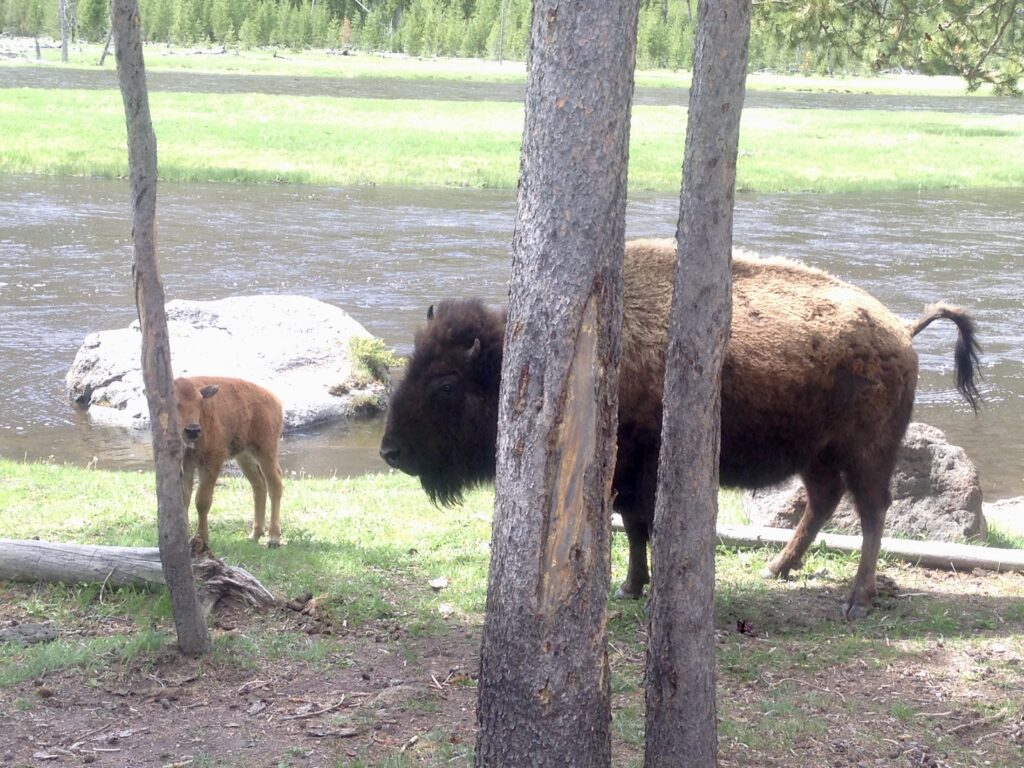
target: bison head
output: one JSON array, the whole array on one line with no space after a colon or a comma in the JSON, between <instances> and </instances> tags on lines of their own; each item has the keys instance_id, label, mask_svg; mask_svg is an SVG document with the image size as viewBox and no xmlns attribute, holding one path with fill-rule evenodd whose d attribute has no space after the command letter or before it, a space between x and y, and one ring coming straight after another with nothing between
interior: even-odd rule
<instances>
[{"instance_id":1,"label":"bison head","mask_svg":"<svg viewBox=\"0 0 1024 768\"><path fill-rule=\"evenodd\" d=\"M465 489L494 477L500 377L506 314L486 308L479 300L444 301L427 312L427 324L416 332L413 353L407 365L405 376L391 397L386 428L379 454L390 466L417 477L433 502L448 505L460 502Z\"/></svg>"},{"instance_id":2,"label":"bison head","mask_svg":"<svg viewBox=\"0 0 1024 768\"><path fill-rule=\"evenodd\" d=\"M219 389L217 385L209 385L200 389L196 385L190 378L177 378L174 382L179 418L182 429L182 438L186 449L194 448L202 433L200 418L202 401L215 395Z\"/></svg>"}]
</instances>

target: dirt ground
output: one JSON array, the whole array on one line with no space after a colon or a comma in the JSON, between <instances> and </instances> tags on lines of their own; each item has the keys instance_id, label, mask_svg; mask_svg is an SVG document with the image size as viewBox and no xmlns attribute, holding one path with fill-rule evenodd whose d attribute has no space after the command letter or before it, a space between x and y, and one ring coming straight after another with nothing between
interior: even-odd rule
<instances>
[{"instance_id":1,"label":"dirt ground","mask_svg":"<svg viewBox=\"0 0 1024 768\"><path fill-rule=\"evenodd\" d=\"M0 690L0 766L160 766L167 768L210 766L363 766L470 765L473 746L480 626L449 624L442 634L412 636L398 620L376 621L354 630L334 625L326 614L301 601L263 614L231 609L216 612L217 651L199 660L184 659L171 647L135 654L130 661L49 673ZM974 703L1005 700L1024 689L1024 625L1004 619L1024 597L1024 574L955 574L890 564L885 573L900 585L880 597L878 612L892 622L915 620L904 606L932 600L932 607L968 624L930 637L893 664L872 664L854 654L833 665L815 663L813 649L802 648L809 662L788 667L784 678L755 666L783 645L799 643L799 619L833 613L847 585L827 582L782 585L770 598L773 609L783 610L795 633L771 636L759 629L757 616L719 626L719 715L728 725L721 729L721 766L851 766L928 767L1024 766L1024 723L1019 706L985 714ZM636 684L612 688L615 713L635 712L633 730L642 728L643 621L633 618L635 637L611 644L611 669ZM345 653L334 659L277 661L263 666L246 638L275 636L294 637L300 633L324 636ZM615 766L641 765L643 736L619 731L614 738ZM92 621L76 627L72 633L99 636L131 633L134 623L127 617ZM792 709L812 726L787 732L793 722L770 693L792 689ZM16 599L0 606L0 629L27 620ZM837 639L857 634L857 626L834 622ZM868 642L890 643L884 631L864 633ZM763 730L764 719L776 717L779 731Z\"/></svg>"}]
</instances>

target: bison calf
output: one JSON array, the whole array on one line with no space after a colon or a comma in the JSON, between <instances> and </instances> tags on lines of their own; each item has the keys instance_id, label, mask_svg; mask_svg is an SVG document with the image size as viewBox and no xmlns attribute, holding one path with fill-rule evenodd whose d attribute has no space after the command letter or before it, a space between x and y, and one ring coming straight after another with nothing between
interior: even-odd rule
<instances>
[{"instance_id":1,"label":"bison calf","mask_svg":"<svg viewBox=\"0 0 1024 768\"><path fill-rule=\"evenodd\" d=\"M264 534L266 501L269 490L271 505L271 517L268 532L268 546L277 547L281 543L280 504L282 492L282 473L277 458L278 442L282 431L283 415L281 403L275 395L260 386L240 379L219 377L176 378L174 383L185 450L182 471L182 485L186 516L189 509L195 474L199 473L199 485L196 497L198 518L195 538L203 544L208 543L208 513L211 506L215 483L223 465L230 458L234 458L252 486L255 512L250 539L257 540Z\"/></svg>"},{"instance_id":2,"label":"bison calf","mask_svg":"<svg viewBox=\"0 0 1024 768\"><path fill-rule=\"evenodd\" d=\"M767 567L771 575L784 577L794 569L847 488L852 493L864 533L860 566L844 613L853 619L866 613L876 592L875 570L886 511L890 503L889 485L900 442L910 419L919 367L911 338L937 318L952 320L960 330L955 356L958 388L973 406L978 393L973 382L978 350L971 319L961 310L937 304L915 323L905 323L866 293L819 270L781 259L760 259L737 255L733 261L733 318L722 373L720 479L725 486L759 488L799 474L809 494L806 512L789 544ZM454 503L468 486L494 478L499 393L506 315L475 300L442 302L417 334L405 378L394 392L380 454L389 465L417 476L434 502ZM674 240L646 240L627 243L624 266L623 350L619 382L618 449L613 487L629 542L629 572L618 593L638 598L649 579L646 546L652 532L661 429L665 354L676 250Z\"/></svg>"}]
</instances>

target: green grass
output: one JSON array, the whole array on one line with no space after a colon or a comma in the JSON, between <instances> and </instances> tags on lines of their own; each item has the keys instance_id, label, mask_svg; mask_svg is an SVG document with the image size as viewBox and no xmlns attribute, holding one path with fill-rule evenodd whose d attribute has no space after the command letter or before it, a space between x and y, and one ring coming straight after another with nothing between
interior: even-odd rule
<instances>
[{"instance_id":1,"label":"green grass","mask_svg":"<svg viewBox=\"0 0 1024 768\"><path fill-rule=\"evenodd\" d=\"M219 48L175 48L162 44L145 45L144 55L147 69L158 71L177 71L230 74L262 74L317 77L479 81L484 82L526 82L525 62L451 58L423 58L355 52L347 57L324 51L232 50L224 52ZM967 94L964 80L949 76L936 77L907 74L825 77L754 72L748 75L747 86L749 90L772 90L962 96ZM102 48L95 44L79 44L70 50L68 64L61 64L59 49L43 48L41 61L36 61L33 49L27 49L22 56L5 61L6 65L18 65L96 68ZM691 72L665 69L640 69L635 74L637 87L689 87ZM106 69L114 69L114 57L110 55L104 65Z\"/></svg>"},{"instance_id":2,"label":"green grass","mask_svg":"<svg viewBox=\"0 0 1024 768\"><path fill-rule=\"evenodd\" d=\"M523 115L521 105L505 103L354 99L238 94L152 93L151 104L158 145L160 177L167 181L214 181L515 188L518 178ZM846 192L966 187L1011 187L1024 185L1024 115L999 116L950 113L751 109L743 114L737 189L762 192ZM123 177L127 172L123 107L118 91L0 89L0 173ZM631 189L678 193L686 114L682 107L635 107L629 165Z\"/></svg>"},{"instance_id":3,"label":"green grass","mask_svg":"<svg viewBox=\"0 0 1024 768\"><path fill-rule=\"evenodd\" d=\"M1009 580L1003 594L975 594L971 588L943 589L944 579L971 579L952 574L925 578L921 569L883 559L879 569L895 577L907 593L881 598L869 618L849 625L838 614L856 568L857 557L814 548L790 582L764 581L758 575L771 551L718 547L716 564L716 615L720 732L724 751L759 766L839 739L885 755L887 739L903 734L948 754L950 765L970 764L980 733L936 735L930 713L955 709L963 723L1004 711L1003 724L1021 717L1019 658L1024 654L1024 604ZM274 551L246 540L251 500L245 481L229 477L218 487L211 516L211 545L226 562L243 566L281 597L315 594L336 625L372 633L400 622L404 634L381 646L413 669L425 662L417 638L431 638L431 648L449 638L479 633L485 605L492 496L488 488L471 493L462 508L439 509L429 504L415 480L395 473L348 479L291 479L286 482L283 517L285 545ZM39 646L0 645L0 690L67 670L79 670L84 683L116 669L148 667L166 647L171 633L165 592L86 585L0 585L0 601L24 619L51 620L63 628L60 640ZM145 546L155 545L155 504L152 475L0 461L0 537ZM215 633L213 649L201 662L211 668L239 670L240 680L253 678L278 660L326 671L363 664L343 639L282 629L273 621L236 633ZM615 602L609 605L608 632L615 749L626 756L620 764L636 764L642 745L646 616L642 601ZM448 744L444 721L422 737L436 765L468 761L470 743ZM407 755L367 753L346 765L421 765ZM720 522L743 522L737 492L720 495ZM624 576L626 551L624 536L613 536L613 583ZM440 718L439 704L432 695L409 703L410 711ZM11 705L20 710L42 705L15 689ZM450 586L435 593L428 581L445 575ZM74 630L98 625L110 632L99 637ZM903 685L918 693L907 699Z\"/></svg>"}]
</instances>

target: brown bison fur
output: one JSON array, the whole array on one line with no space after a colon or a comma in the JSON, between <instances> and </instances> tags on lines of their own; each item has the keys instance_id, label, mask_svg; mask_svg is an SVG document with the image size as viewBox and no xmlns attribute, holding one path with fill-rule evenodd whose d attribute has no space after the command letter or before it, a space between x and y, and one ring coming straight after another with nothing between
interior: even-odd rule
<instances>
[{"instance_id":1,"label":"brown bison fur","mask_svg":"<svg viewBox=\"0 0 1024 768\"><path fill-rule=\"evenodd\" d=\"M917 358L911 338L936 318L952 319L960 331L955 355L958 388L974 407L978 395L973 381L978 349L971 319L959 309L937 304L913 325L904 323L868 294L819 270L781 259L760 259L738 253L733 258L733 319L722 374L720 479L724 486L758 488L799 473L809 494L808 508L788 546L766 567L769 574L783 578L795 567L847 488L852 492L863 528L863 551L846 613L851 619L865 614L875 593L875 569L897 450L911 415L917 376ZM418 332L405 377L393 395L380 455L392 466L417 476L434 502L455 503L465 488L494 477L499 385L506 315L471 300L442 302ZM627 243L624 270L623 352L620 369L618 455L613 487L629 541L629 567L619 595L640 596L649 578L646 547L652 528L660 436L666 340L676 249L673 240L641 240Z\"/></svg>"},{"instance_id":2,"label":"brown bison fur","mask_svg":"<svg viewBox=\"0 0 1024 768\"><path fill-rule=\"evenodd\" d=\"M281 539L280 506L282 491L282 473L277 458L278 443L282 431L283 415L281 403L275 395L254 383L234 378L200 376L189 378L177 378L174 383L185 450L182 471L182 484L186 515L189 508L195 474L199 473L199 485L196 497L198 520L194 543L204 546L208 543L208 513L211 506L215 484L224 463L233 457L252 486L255 512L250 538L257 541L264 533L267 492L271 501L271 517L268 532L268 546L278 547Z\"/></svg>"}]
</instances>

